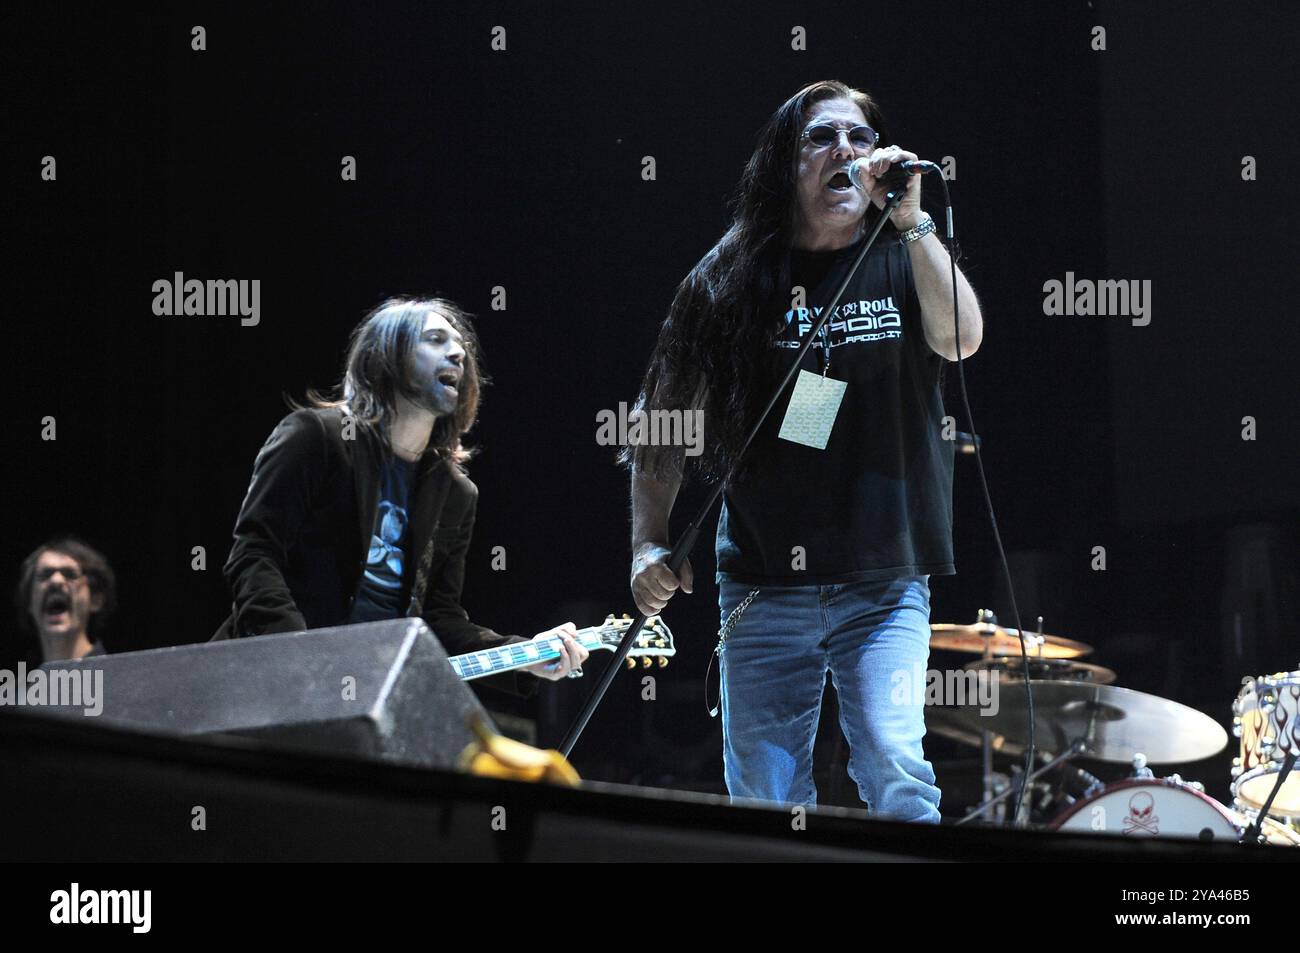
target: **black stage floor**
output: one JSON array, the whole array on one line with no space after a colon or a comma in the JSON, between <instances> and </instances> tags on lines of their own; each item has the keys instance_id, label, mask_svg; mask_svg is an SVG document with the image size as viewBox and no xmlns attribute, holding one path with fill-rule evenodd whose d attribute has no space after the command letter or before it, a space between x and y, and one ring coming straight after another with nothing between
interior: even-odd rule
<instances>
[{"instance_id":1,"label":"black stage floor","mask_svg":"<svg viewBox=\"0 0 1300 953\"><path fill-rule=\"evenodd\" d=\"M143 735L12 711L0 713L0 815L8 819L7 859L18 861L671 861L1242 862L1297 861L1300 850L1159 838L1135 841L1109 837L965 827L912 825L873 819L860 810L812 808L799 820L791 809L762 804L736 805L719 796L591 783L574 788L497 781L450 772L284 750L248 739L194 740Z\"/></svg>"}]
</instances>

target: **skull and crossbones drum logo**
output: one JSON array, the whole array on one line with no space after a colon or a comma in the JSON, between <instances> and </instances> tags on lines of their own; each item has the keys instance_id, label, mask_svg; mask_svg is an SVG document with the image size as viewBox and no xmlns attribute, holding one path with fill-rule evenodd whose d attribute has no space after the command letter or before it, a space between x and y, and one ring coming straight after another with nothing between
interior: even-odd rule
<instances>
[{"instance_id":1,"label":"skull and crossbones drum logo","mask_svg":"<svg viewBox=\"0 0 1300 953\"><path fill-rule=\"evenodd\" d=\"M1090 832L1114 834L1129 837L1186 837L1208 840L1237 841L1240 834L1239 819L1221 804L1187 784L1170 779L1131 779L1110 784L1096 793L1073 804L1049 824L1050 829L1071 832Z\"/></svg>"}]
</instances>

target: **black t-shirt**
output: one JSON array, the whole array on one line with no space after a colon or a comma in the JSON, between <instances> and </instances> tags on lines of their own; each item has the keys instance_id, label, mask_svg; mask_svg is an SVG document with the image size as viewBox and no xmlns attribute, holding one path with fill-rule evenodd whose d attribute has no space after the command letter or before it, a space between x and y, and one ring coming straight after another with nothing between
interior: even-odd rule
<instances>
[{"instance_id":1,"label":"black t-shirt","mask_svg":"<svg viewBox=\"0 0 1300 953\"><path fill-rule=\"evenodd\" d=\"M403 583L408 541L408 511L417 465L390 454L384 462L381 478L380 493L366 566L349 621L355 623L398 618L405 614L409 594Z\"/></svg>"},{"instance_id":2,"label":"black t-shirt","mask_svg":"<svg viewBox=\"0 0 1300 953\"><path fill-rule=\"evenodd\" d=\"M754 585L820 585L954 572L951 533L953 442L941 437L943 408L938 385L945 361L926 343L907 248L894 234L879 238L823 331L829 339L831 358L828 377L848 383L824 451L777 438L794 384L787 389L752 445L746 474L726 492L716 538L719 578ZM786 368L861 248L861 242L840 251L792 253L792 286L804 286L808 308L778 317L786 324L777 341L775 368ZM826 349L820 335L800 367L821 375Z\"/></svg>"}]
</instances>

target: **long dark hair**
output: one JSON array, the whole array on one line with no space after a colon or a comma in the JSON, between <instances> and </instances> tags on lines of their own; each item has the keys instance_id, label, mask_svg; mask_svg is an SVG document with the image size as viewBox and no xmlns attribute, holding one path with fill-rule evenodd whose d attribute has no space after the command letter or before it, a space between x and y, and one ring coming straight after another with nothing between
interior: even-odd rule
<instances>
[{"instance_id":1,"label":"long dark hair","mask_svg":"<svg viewBox=\"0 0 1300 953\"><path fill-rule=\"evenodd\" d=\"M773 369L773 346L780 327L771 310L779 299L788 301L791 251L798 215L796 192L798 149L809 109L817 103L838 98L852 99L878 134L880 146L890 142L883 116L872 97L839 81L821 81L805 86L783 103L762 127L731 202L732 222L728 230L678 286L645 374L638 407L644 411L703 409L706 439L696 465L705 479L722 479L740 452L747 431L761 410ZM683 449L641 445L624 449L619 459L659 479L683 476ZM869 229L879 212L872 204L866 215Z\"/></svg>"},{"instance_id":2,"label":"long dark hair","mask_svg":"<svg viewBox=\"0 0 1300 953\"><path fill-rule=\"evenodd\" d=\"M460 467L473 455L461 442L476 420L483 389L489 381L483 370L478 342L467 314L447 299L398 296L387 299L367 314L351 334L342 381L333 390L333 397L313 389L307 391L308 407L345 407L360 424L372 429L391 450L389 430L396 411L397 394L407 392L406 362L424 330L425 321L430 312L440 315L461 334L465 355L455 414L437 418L426 453L434 453Z\"/></svg>"}]
</instances>

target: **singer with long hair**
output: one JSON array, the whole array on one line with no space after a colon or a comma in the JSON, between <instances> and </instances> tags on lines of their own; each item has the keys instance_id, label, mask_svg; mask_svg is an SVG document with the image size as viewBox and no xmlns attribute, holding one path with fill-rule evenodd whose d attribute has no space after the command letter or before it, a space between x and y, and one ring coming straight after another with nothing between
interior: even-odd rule
<instances>
[{"instance_id":1,"label":"singer with long hair","mask_svg":"<svg viewBox=\"0 0 1300 953\"><path fill-rule=\"evenodd\" d=\"M815 804L812 754L827 672L838 694L841 726L850 746L849 772L870 810L896 819L937 823L940 792L923 750L923 693L913 684L929 659L929 576L954 573L951 526L952 444L943 438L941 379L946 362L974 354L982 339L982 314L968 281L958 272L960 340L954 330L949 255L920 207L921 177L911 176L903 199L752 446L741 458L744 437L882 212L887 189L879 179L892 164L917 157L891 140L881 110L869 95L831 80L805 86L778 108L764 126L737 188L732 225L678 286L644 379L639 405L646 410L703 409L706 440L696 464L703 479L720 480L739 465L725 492L716 538L721 629L719 651L726 783L732 796ZM624 453L632 469L632 591L640 610L656 614L678 590L694 589L689 561L676 576L668 569L669 517L685 471L681 448L635 446ZM862 189L849 180L850 164L861 159Z\"/></svg>"}]
</instances>

